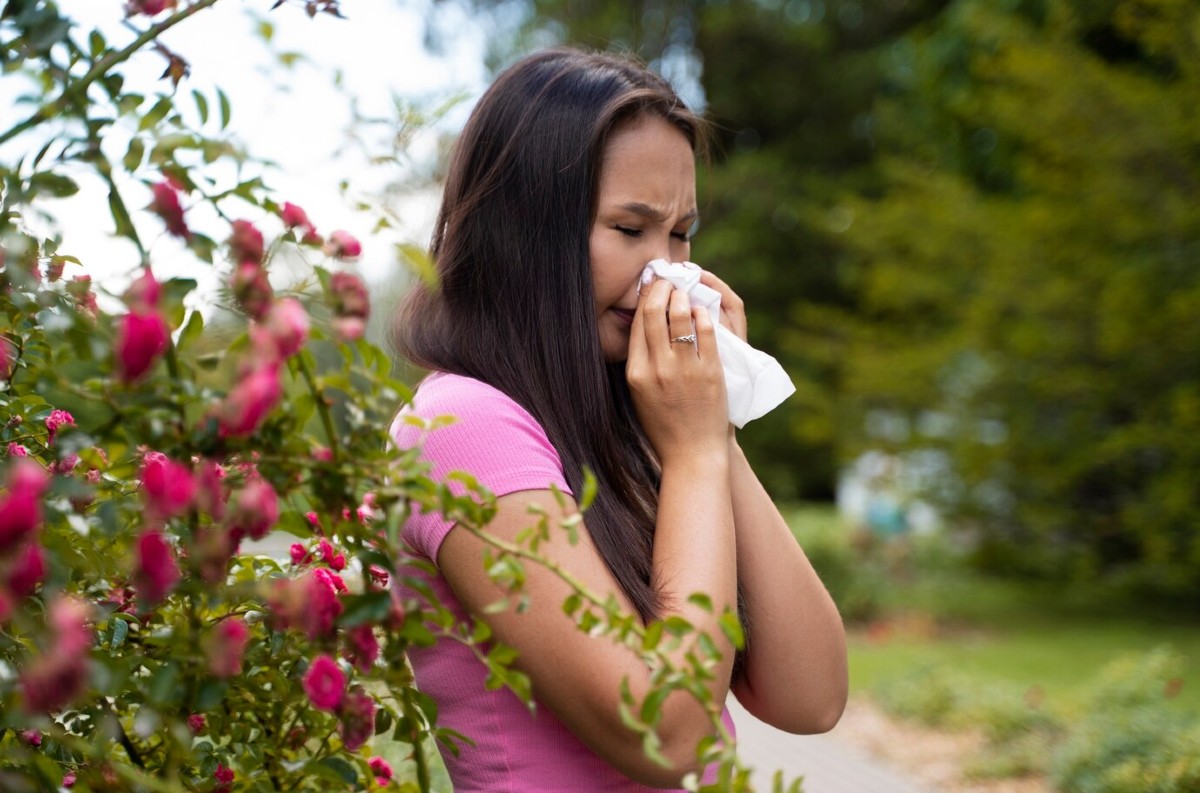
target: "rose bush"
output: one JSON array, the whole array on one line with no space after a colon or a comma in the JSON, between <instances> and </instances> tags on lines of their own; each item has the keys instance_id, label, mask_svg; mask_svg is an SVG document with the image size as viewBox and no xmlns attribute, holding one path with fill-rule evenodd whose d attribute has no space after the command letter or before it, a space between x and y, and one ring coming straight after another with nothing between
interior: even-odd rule
<instances>
[{"instance_id":1,"label":"rose bush","mask_svg":"<svg viewBox=\"0 0 1200 793\"><path fill-rule=\"evenodd\" d=\"M421 562L406 556L398 531L411 509L439 510L478 532L491 514L490 499L464 474L455 488L428 480L417 449L391 448L385 429L409 393L383 352L363 339L371 295L354 267L363 245L344 230L324 234L299 204L274 201L258 179L223 185L217 167L236 150L222 138L229 113L221 93L221 128L213 132L204 96L193 93L200 126L187 126L174 90L149 98L126 89L118 67L143 48L163 55L173 90L188 73L187 62L156 38L218 0L130 2L125 8L129 42L112 46L97 29L84 36L52 2L8 3L0 25L5 74L26 78L34 110L0 134L0 151L21 151L0 160L0 790L231 790L432 789L430 739L455 743L462 737L436 723L436 705L415 688L404 655L410 646L451 639L475 647L494 683L528 696L528 683L482 623L461 624L434 598L399 600L390 578ZM581 589L564 605L584 629L628 643L644 654L660 687L643 703L626 697L626 720L655 752L653 728L665 693L679 688L702 698L711 642L697 641L687 669L673 667L664 648L690 632L683 622L648 627ZM87 252L62 250L59 237L43 231L48 198L73 194L84 171L104 184L115 232L138 252L137 273L116 304L102 306L89 275ZM198 284L157 270L154 239L175 240L221 273L226 290L203 311L184 304ZM520 545L491 541L487 572L519 597L523 561L538 562L537 546L550 530L543 516ZM268 278L281 250L306 258L312 272L283 289ZM295 535L286 558L245 552L245 544L274 531ZM724 761L721 789L748 789L729 747L708 746L708 759ZM341 12L335 0L297 2L310 16ZM111 159L102 141L126 136L125 156ZM125 195L133 190L147 196L137 223ZM721 703L707 703L718 725Z\"/></svg>"}]
</instances>

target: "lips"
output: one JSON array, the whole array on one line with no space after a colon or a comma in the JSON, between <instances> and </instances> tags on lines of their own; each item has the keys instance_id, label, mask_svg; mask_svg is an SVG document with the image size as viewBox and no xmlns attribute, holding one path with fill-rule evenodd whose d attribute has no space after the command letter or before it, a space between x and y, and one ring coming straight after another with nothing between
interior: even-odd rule
<instances>
[{"instance_id":1,"label":"lips","mask_svg":"<svg viewBox=\"0 0 1200 793\"><path fill-rule=\"evenodd\" d=\"M614 308L609 309L627 325L632 325L635 313L635 310L630 309Z\"/></svg>"}]
</instances>

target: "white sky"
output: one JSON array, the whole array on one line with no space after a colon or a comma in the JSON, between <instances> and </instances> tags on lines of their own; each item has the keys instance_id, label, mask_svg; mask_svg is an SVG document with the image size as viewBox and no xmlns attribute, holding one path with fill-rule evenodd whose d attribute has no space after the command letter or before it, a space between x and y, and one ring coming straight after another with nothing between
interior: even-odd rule
<instances>
[{"instance_id":1,"label":"white sky","mask_svg":"<svg viewBox=\"0 0 1200 793\"><path fill-rule=\"evenodd\" d=\"M217 105L213 88L218 85L228 94L233 111L230 130L253 155L270 158L280 165L266 180L278 201L289 200L304 207L322 234L341 227L363 240L362 272L377 282L397 272L394 241L426 243L437 197L428 193L400 205L404 227L396 233L373 234L373 217L354 210L354 197L376 192L402 175L396 166L369 164L359 149L347 145L351 98L364 116L394 117L393 95L433 104L464 91L468 97L441 125L456 130L486 82L483 60L484 32L468 18L456 21L444 56L431 56L423 45L424 17L433 0L343 0L344 21L322 14L310 20L301 8L290 4L269 12L273 0L224 0L165 34L162 42L190 62L191 76L180 85L176 104L198 120L190 90L198 89L210 99L209 133L216 132ZM97 282L119 292L139 257L131 244L114 239L104 190L98 179L79 171L80 194L44 205L58 217L63 237L62 253L77 255ZM122 182L122 190L159 278L182 273L198 276L209 289L216 281L177 241L162 234L161 221L139 210L149 203L149 191L134 179ZM86 32L99 26L112 45L123 46L134 35L121 25L123 4L118 0L61 0L61 12L79 22L75 39L86 42ZM148 97L142 109L152 107L154 94L171 92L170 82L158 79L167 63L161 56L146 50L120 69L130 87ZM14 106L15 80L0 78L0 126L6 127L31 111L30 105ZM42 140L28 133L0 148L0 157L9 162L40 147ZM120 124L105 137L105 150L118 163L128 144L132 125ZM198 210L188 218L196 229L222 241L229 227ZM258 223L269 238L280 228L247 203L230 211ZM277 62L270 49L298 52L308 58L289 69ZM432 131L414 139L411 150L417 157L430 155L435 135ZM268 19L276 28L271 48L256 33L258 19ZM348 181L350 196L341 195L339 182ZM136 176L153 179L155 171L143 169ZM334 73L342 73L341 90L334 85Z\"/></svg>"}]
</instances>

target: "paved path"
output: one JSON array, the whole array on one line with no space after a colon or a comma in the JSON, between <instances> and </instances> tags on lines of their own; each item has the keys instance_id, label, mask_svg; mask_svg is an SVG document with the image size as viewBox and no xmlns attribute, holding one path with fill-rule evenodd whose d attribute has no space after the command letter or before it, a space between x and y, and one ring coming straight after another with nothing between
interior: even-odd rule
<instances>
[{"instance_id":1,"label":"paved path","mask_svg":"<svg viewBox=\"0 0 1200 793\"><path fill-rule=\"evenodd\" d=\"M930 789L902 776L860 750L830 736L797 736L782 732L760 722L741 708L734 698L730 697L729 705L737 730L739 756L745 765L753 769L753 784L758 793L770 793L775 770L782 770L785 785L802 776L804 793L937 793Z\"/></svg>"}]
</instances>

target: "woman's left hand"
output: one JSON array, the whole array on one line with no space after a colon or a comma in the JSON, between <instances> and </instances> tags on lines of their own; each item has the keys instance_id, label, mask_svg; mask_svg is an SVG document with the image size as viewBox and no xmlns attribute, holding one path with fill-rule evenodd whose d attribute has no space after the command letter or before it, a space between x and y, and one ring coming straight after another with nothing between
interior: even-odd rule
<instances>
[{"instance_id":1,"label":"woman's left hand","mask_svg":"<svg viewBox=\"0 0 1200 793\"><path fill-rule=\"evenodd\" d=\"M721 296L721 325L727 328L744 341L747 341L747 324L743 301L726 283L706 269L701 276L700 282L705 285L719 292Z\"/></svg>"}]
</instances>

